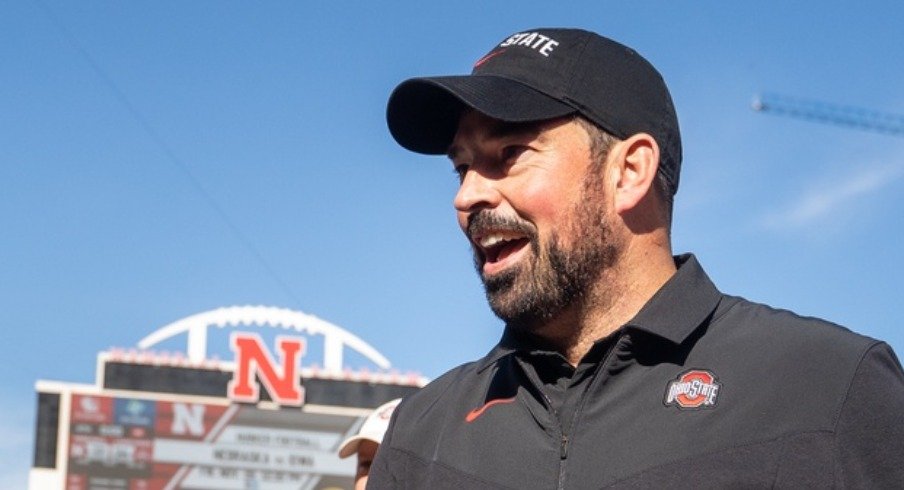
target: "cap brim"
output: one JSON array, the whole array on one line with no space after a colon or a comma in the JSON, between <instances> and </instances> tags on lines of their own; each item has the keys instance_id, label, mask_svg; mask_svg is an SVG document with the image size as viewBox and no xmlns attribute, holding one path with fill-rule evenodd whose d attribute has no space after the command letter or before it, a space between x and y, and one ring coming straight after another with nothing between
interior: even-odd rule
<instances>
[{"instance_id":1,"label":"cap brim","mask_svg":"<svg viewBox=\"0 0 904 490\"><path fill-rule=\"evenodd\" d=\"M346 458L356 453L361 441L371 441L378 444L382 441L376 441L370 437L362 435L355 435L343 441L338 452L340 458Z\"/></svg>"},{"instance_id":2,"label":"cap brim","mask_svg":"<svg viewBox=\"0 0 904 490\"><path fill-rule=\"evenodd\" d=\"M469 107L495 119L511 122L535 121L554 118L577 112L575 108L519 82L499 76L487 75L412 78L399 85L390 96L387 108L387 121L391 134L400 145L412 151L425 154L443 154L447 152L457 129L458 119L463 108Z\"/></svg>"}]
</instances>

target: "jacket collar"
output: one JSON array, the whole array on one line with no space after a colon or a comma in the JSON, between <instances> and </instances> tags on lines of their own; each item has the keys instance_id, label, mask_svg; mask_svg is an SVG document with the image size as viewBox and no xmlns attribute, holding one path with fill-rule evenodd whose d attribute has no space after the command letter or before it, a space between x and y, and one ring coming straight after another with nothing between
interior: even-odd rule
<instances>
[{"instance_id":1,"label":"jacket collar","mask_svg":"<svg viewBox=\"0 0 904 490\"><path fill-rule=\"evenodd\" d=\"M633 318L625 324L624 328L634 328L663 338L675 344L680 344L698 328L712 313L718 305L722 295L709 278L693 254L684 254L674 257L677 268L677 272L656 292ZM517 351L535 350L536 346L532 344L528 338L511 329L506 328L499 343L482 359L478 363L478 370L483 370L505 356Z\"/></svg>"},{"instance_id":2,"label":"jacket collar","mask_svg":"<svg viewBox=\"0 0 904 490\"><path fill-rule=\"evenodd\" d=\"M710 316L720 302L722 295L706 274L693 254L686 254L674 257L678 271L664 284L626 325L666 339L675 344L680 344Z\"/></svg>"}]
</instances>

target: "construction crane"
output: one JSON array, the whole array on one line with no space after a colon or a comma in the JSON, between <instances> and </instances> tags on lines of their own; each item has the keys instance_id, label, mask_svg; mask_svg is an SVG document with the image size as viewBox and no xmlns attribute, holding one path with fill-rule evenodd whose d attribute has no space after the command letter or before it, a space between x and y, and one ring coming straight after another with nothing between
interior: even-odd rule
<instances>
[{"instance_id":1,"label":"construction crane","mask_svg":"<svg viewBox=\"0 0 904 490\"><path fill-rule=\"evenodd\" d=\"M837 105L818 101L773 94L764 94L755 97L751 107L754 111L788 116L811 121L827 123L845 127L881 133L904 138L904 115L876 111L848 106Z\"/></svg>"}]
</instances>

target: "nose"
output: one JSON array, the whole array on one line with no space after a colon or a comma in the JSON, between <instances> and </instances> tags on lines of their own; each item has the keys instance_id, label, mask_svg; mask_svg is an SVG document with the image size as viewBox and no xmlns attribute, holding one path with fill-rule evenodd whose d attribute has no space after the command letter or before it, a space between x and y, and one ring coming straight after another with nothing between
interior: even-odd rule
<instances>
[{"instance_id":1,"label":"nose","mask_svg":"<svg viewBox=\"0 0 904 490\"><path fill-rule=\"evenodd\" d=\"M473 212L485 208L492 208L497 206L500 201L500 193L498 187L498 182L494 179L489 178L473 168L466 171L453 202L455 208L458 212L465 213Z\"/></svg>"}]
</instances>

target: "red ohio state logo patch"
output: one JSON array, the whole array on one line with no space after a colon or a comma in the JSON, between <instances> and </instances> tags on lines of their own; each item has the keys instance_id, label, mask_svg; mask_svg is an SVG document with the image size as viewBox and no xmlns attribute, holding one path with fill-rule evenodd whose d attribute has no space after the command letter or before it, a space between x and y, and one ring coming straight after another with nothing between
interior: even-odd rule
<instances>
[{"instance_id":1,"label":"red ohio state logo patch","mask_svg":"<svg viewBox=\"0 0 904 490\"><path fill-rule=\"evenodd\" d=\"M705 370L689 370L680 375L668 384L664 402L666 406L676 406L682 409L688 409L711 408L715 406L721 385L712 372Z\"/></svg>"}]
</instances>

